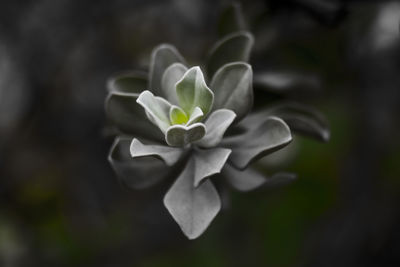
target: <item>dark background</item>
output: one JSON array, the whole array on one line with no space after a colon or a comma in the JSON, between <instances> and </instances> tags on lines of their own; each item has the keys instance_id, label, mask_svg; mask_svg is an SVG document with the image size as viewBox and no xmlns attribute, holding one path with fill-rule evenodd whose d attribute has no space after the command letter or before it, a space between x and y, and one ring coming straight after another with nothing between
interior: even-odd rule
<instances>
[{"instance_id":1,"label":"dark background","mask_svg":"<svg viewBox=\"0 0 400 267\"><path fill-rule=\"evenodd\" d=\"M329 266L400 266L400 143L399 139L400 73L400 1L329 1L317 0L243 1L242 5L248 28L254 33L256 41L251 61L255 72L265 70L291 70L315 74L321 81L321 87L311 90L307 88L279 93L256 91L257 107L266 106L279 99L295 100L316 107L325 114L331 128L331 139L327 144L298 136L286 150L263 161L269 168L297 172L299 179L288 186L245 193L232 193L232 201L217 217L205 234L195 241L188 241L163 206L162 198L168 187L165 183L145 191L131 191L120 185L107 161L107 155L113 139L107 130L104 109L106 79L115 72L130 69L147 69L151 50L157 43L168 42L174 44L192 65L203 64L207 49L217 40L217 17L229 1L197 1L193 0L149 1L76 1L66 0L4 1L0 1L0 266Z\"/></svg>"}]
</instances>

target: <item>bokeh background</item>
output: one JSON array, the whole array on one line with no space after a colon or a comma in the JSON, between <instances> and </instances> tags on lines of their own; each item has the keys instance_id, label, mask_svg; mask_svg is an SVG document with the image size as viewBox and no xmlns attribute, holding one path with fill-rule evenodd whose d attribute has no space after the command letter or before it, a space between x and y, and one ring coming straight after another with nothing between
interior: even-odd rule
<instances>
[{"instance_id":1,"label":"bokeh background","mask_svg":"<svg viewBox=\"0 0 400 267\"><path fill-rule=\"evenodd\" d=\"M298 179L289 185L246 193L232 192L230 202L217 217L205 234L195 241L188 241L163 206L162 197L170 184L164 183L144 191L132 191L120 185L106 158L113 139L108 129L104 112L105 82L110 75L122 70L147 69L151 50L155 45L165 42L174 44L192 65L202 64L208 49L218 38L218 16L231 1L161 0L126 0L105 1L39 0L21 1L1 0L0 5L0 266L10 267L27 266L327 266L400 266L400 37L399 33L400 1L333 1L323 0L245 1L241 3L248 28L254 33L256 41L251 60L254 71L284 70L311 75L320 81L320 86L298 88L294 90L256 91L256 107L261 108L282 99L301 102L316 108L325 114L331 129L331 141L323 143L299 136L287 149L263 160L266 171L284 170L298 173Z\"/></svg>"}]
</instances>

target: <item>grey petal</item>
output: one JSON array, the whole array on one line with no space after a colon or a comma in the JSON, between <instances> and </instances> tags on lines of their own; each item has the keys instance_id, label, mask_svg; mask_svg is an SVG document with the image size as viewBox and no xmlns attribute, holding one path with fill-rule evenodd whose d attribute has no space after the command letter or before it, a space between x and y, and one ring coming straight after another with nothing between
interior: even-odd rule
<instances>
[{"instance_id":1,"label":"grey petal","mask_svg":"<svg viewBox=\"0 0 400 267\"><path fill-rule=\"evenodd\" d=\"M166 146L156 145L146 145L142 144L139 140L135 138L132 142L130 146L130 153L133 158L150 156L154 156L161 159L169 166L171 166L178 162L183 153L183 149Z\"/></svg>"},{"instance_id":2,"label":"grey petal","mask_svg":"<svg viewBox=\"0 0 400 267\"><path fill-rule=\"evenodd\" d=\"M212 183L208 179L198 187L194 187L194 162L189 160L188 164L164 197L164 205L185 234L190 239L194 239L198 237L203 233L220 210L221 206L221 202L218 193Z\"/></svg>"},{"instance_id":3,"label":"grey petal","mask_svg":"<svg viewBox=\"0 0 400 267\"><path fill-rule=\"evenodd\" d=\"M192 114L193 110L197 107L201 108L202 112L206 115L210 110L212 108L214 95L212 91L208 87L205 82L204 76L199 66L196 66L189 69L184 75L181 80L176 83L176 89L179 105L189 116Z\"/></svg>"},{"instance_id":4,"label":"grey petal","mask_svg":"<svg viewBox=\"0 0 400 267\"><path fill-rule=\"evenodd\" d=\"M232 153L229 160L234 166L240 169L244 169L252 162L261 157L271 153L287 145L292 139L291 133L289 128L284 121L276 117L269 117L263 121L258 122L250 129L241 134L224 138L220 145L232 149Z\"/></svg>"},{"instance_id":5,"label":"grey petal","mask_svg":"<svg viewBox=\"0 0 400 267\"><path fill-rule=\"evenodd\" d=\"M226 109L219 109L210 114L210 115L206 121L205 124L207 132L205 136L200 140L196 144L202 147L214 147L220 143L223 137L225 132L231 124L237 115L233 111Z\"/></svg>"},{"instance_id":6,"label":"grey petal","mask_svg":"<svg viewBox=\"0 0 400 267\"><path fill-rule=\"evenodd\" d=\"M182 147L188 144L196 141L200 139L205 135L206 131L204 124L200 123L196 123L189 126L179 125L173 125L167 129L166 136L165 134L166 141L168 145L173 146Z\"/></svg>"},{"instance_id":7,"label":"grey petal","mask_svg":"<svg viewBox=\"0 0 400 267\"><path fill-rule=\"evenodd\" d=\"M136 103L137 96L136 94L132 94L116 92L111 92L107 97L105 103L105 107L107 116L117 127L121 131L130 135L138 137L144 137L147 139L164 141L164 137L160 130L155 126L148 120L144 111L142 107Z\"/></svg>"},{"instance_id":8,"label":"grey petal","mask_svg":"<svg viewBox=\"0 0 400 267\"><path fill-rule=\"evenodd\" d=\"M214 104L213 108L216 109L224 108L233 110L237 114L236 120L241 120L251 109L253 104L252 71L251 66L243 62L236 62L234 63L226 64L217 71L214 76L210 85L210 86L214 93Z\"/></svg>"},{"instance_id":9,"label":"grey petal","mask_svg":"<svg viewBox=\"0 0 400 267\"><path fill-rule=\"evenodd\" d=\"M178 105L178 99L176 91L176 84L183 76L187 70L187 69L183 64L179 63L175 63L171 65L165 70L165 71L162 77L161 87L162 89L162 94L170 103L174 105Z\"/></svg>"},{"instance_id":10,"label":"grey petal","mask_svg":"<svg viewBox=\"0 0 400 267\"><path fill-rule=\"evenodd\" d=\"M128 138L116 138L108 156L108 160L122 183L134 189L141 189L146 188L166 178L172 173L172 169L159 159L151 157L132 159L129 149L132 140Z\"/></svg>"},{"instance_id":11,"label":"grey petal","mask_svg":"<svg viewBox=\"0 0 400 267\"><path fill-rule=\"evenodd\" d=\"M162 91L161 82L164 72L168 67L174 63L179 62L185 64L185 60L174 46L167 44L162 44L153 49L151 57L150 65L149 80L149 88L156 96L166 97Z\"/></svg>"},{"instance_id":12,"label":"grey petal","mask_svg":"<svg viewBox=\"0 0 400 267\"><path fill-rule=\"evenodd\" d=\"M107 88L109 92L114 92L129 93L134 94L138 96L141 92L147 89L147 75L146 73L131 71L133 72L125 72L112 77L107 81Z\"/></svg>"},{"instance_id":13,"label":"grey petal","mask_svg":"<svg viewBox=\"0 0 400 267\"><path fill-rule=\"evenodd\" d=\"M170 125L169 112L171 108L171 104L163 98L155 96L150 91L146 90L140 94L136 101L139 104L145 109L147 116L164 134Z\"/></svg>"},{"instance_id":14,"label":"grey petal","mask_svg":"<svg viewBox=\"0 0 400 267\"><path fill-rule=\"evenodd\" d=\"M244 170L239 170L229 164L226 164L222 171L222 175L228 182L231 186L237 190L242 191L250 191L255 189L263 185L267 180L262 174L252 168L248 168Z\"/></svg>"},{"instance_id":15,"label":"grey petal","mask_svg":"<svg viewBox=\"0 0 400 267\"><path fill-rule=\"evenodd\" d=\"M207 62L207 69L208 77L213 77L214 73L221 67L225 64L240 61L248 62L251 50L254 43L254 38L252 34L245 31L230 34L218 41L211 50Z\"/></svg>"},{"instance_id":16,"label":"grey petal","mask_svg":"<svg viewBox=\"0 0 400 267\"><path fill-rule=\"evenodd\" d=\"M257 73L254 77L254 88L276 93L289 93L299 91L315 91L319 89L321 84L317 76L308 74L303 74L295 72L285 71L278 72L267 72Z\"/></svg>"},{"instance_id":17,"label":"grey petal","mask_svg":"<svg viewBox=\"0 0 400 267\"><path fill-rule=\"evenodd\" d=\"M194 182L194 186L197 187L200 183L202 181L206 178L214 174L219 173L225 164L231 152L231 149L219 148L213 148L209 149L195 149L192 155L195 163Z\"/></svg>"},{"instance_id":18,"label":"grey petal","mask_svg":"<svg viewBox=\"0 0 400 267\"><path fill-rule=\"evenodd\" d=\"M239 31L245 30L245 21L243 17L242 10L240 3L236 2L234 2L228 7L224 10L220 16L218 26L218 31L220 36L225 36L225 35Z\"/></svg>"},{"instance_id":19,"label":"grey petal","mask_svg":"<svg viewBox=\"0 0 400 267\"><path fill-rule=\"evenodd\" d=\"M298 177L294 174L285 172L279 172L269 177L264 175L255 169L250 167L244 170L239 170L232 166L227 163L222 171L222 175L232 187L239 191L250 191L260 187L280 186L285 185L295 180Z\"/></svg>"},{"instance_id":20,"label":"grey petal","mask_svg":"<svg viewBox=\"0 0 400 267\"><path fill-rule=\"evenodd\" d=\"M249 115L246 119L242 121L244 126L247 127L255 123L256 122L266 118L269 116L277 116L283 119L289 126L292 131L315 139L321 141L325 142L329 141L330 135L330 131L325 118L322 113L315 109L311 107L302 104L296 103L281 103L267 110L256 113Z\"/></svg>"}]
</instances>

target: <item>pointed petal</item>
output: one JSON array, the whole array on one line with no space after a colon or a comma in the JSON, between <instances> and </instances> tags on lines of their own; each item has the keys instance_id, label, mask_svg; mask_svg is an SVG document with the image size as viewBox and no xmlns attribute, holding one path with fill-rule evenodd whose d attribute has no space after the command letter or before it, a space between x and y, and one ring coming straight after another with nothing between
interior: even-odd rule
<instances>
[{"instance_id":1,"label":"pointed petal","mask_svg":"<svg viewBox=\"0 0 400 267\"><path fill-rule=\"evenodd\" d=\"M221 67L226 64L239 61L248 62L251 50L254 43L254 38L252 34L245 31L230 34L225 37L217 42L211 50L210 54L207 61L207 69L208 77L213 77L214 73Z\"/></svg>"},{"instance_id":2,"label":"pointed petal","mask_svg":"<svg viewBox=\"0 0 400 267\"><path fill-rule=\"evenodd\" d=\"M253 105L252 70L249 64L241 62L236 62L234 63L226 64L215 73L210 86L214 94L214 104L213 109L219 109L224 108L232 110L236 113L237 116L236 121L240 120L249 113Z\"/></svg>"},{"instance_id":3,"label":"pointed petal","mask_svg":"<svg viewBox=\"0 0 400 267\"><path fill-rule=\"evenodd\" d=\"M206 131L204 124L200 123L196 123L189 126L179 125L173 125L167 129L166 136L166 141L168 145L173 146L182 147L188 144L196 141L200 139L205 135Z\"/></svg>"},{"instance_id":4,"label":"pointed petal","mask_svg":"<svg viewBox=\"0 0 400 267\"><path fill-rule=\"evenodd\" d=\"M202 147L214 147L220 143L223 137L225 132L231 124L237 115L233 111L226 109L219 109L210 114L209 118L206 120L205 124L207 132L205 136L200 140L196 144Z\"/></svg>"},{"instance_id":5,"label":"pointed petal","mask_svg":"<svg viewBox=\"0 0 400 267\"><path fill-rule=\"evenodd\" d=\"M253 129L249 130L239 135L224 138L221 144L223 146L232 149L232 153L229 160L234 166L240 169L244 169L252 162L285 146L291 142L292 138L289 128L284 121L276 117L268 117Z\"/></svg>"},{"instance_id":6,"label":"pointed petal","mask_svg":"<svg viewBox=\"0 0 400 267\"><path fill-rule=\"evenodd\" d=\"M194 180L194 164L192 160L190 160L185 168L164 197L164 205L185 234L190 239L194 239L198 237L203 233L220 210L221 206L221 202L217 191L212 183L208 180L202 183L199 187L195 188L193 184Z\"/></svg>"},{"instance_id":7,"label":"pointed petal","mask_svg":"<svg viewBox=\"0 0 400 267\"><path fill-rule=\"evenodd\" d=\"M108 156L108 160L121 182L129 187L136 189L141 189L149 187L158 182L168 177L172 173L172 169L164 164L161 160L152 157L132 159L130 152L131 139L127 138L116 138Z\"/></svg>"},{"instance_id":8,"label":"pointed petal","mask_svg":"<svg viewBox=\"0 0 400 267\"><path fill-rule=\"evenodd\" d=\"M206 178L214 174L219 173L225 164L231 152L231 149L219 148L213 148L211 149L196 149L193 154L193 158L195 163L194 182L194 186L196 187Z\"/></svg>"},{"instance_id":9,"label":"pointed petal","mask_svg":"<svg viewBox=\"0 0 400 267\"><path fill-rule=\"evenodd\" d=\"M154 156L158 158L163 160L168 166L171 166L178 162L181 157L183 153L183 149L166 146L156 145L146 145L142 144L139 140L135 138L132 142L130 146L130 153L133 158L150 156Z\"/></svg>"},{"instance_id":10,"label":"pointed petal","mask_svg":"<svg viewBox=\"0 0 400 267\"><path fill-rule=\"evenodd\" d=\"M129 93L134 94L138 96L141 92L147 89L147 74L139 72L132 71L128 72L121 73L110 78L107 82L107 88L109 92L114 92Z\"/></svg>"},{"instance_id":11,"label":"pointed petal","mask_svg":"<svg viewBox=\"0 0 400 267\"><path fill-rule=\"evenodd\" d=\"M161 86L162 90L162 94L170 103L174 105L178 105L178 99L176 91L176 84L183 76L186 73L187 69L183 64L179 63L175 63L171 65L165 70L165 71L162 77Z\"/></svg>"},{"instance_id":12,"label":"pointed petal","mask_svg":"<svg viewBox=\"0 0 400 267\"><path fill-rule=\"evenodd\" d=\"M162 141L164 140L164 137L160 131L148 120L144 111L142 107L136 103L137 97L135 94L122 93L118 92L111 92L107 97L105 103L105 108L107 116L115 125L121 132L137 137L144 137L148 139Z\"/></svg>"},{"instance_id":13,"label":"pointed petal","mask_svg":"<svg viewBox=\"0 0 400 267\"><path fill-rule=\"evenodd\" d=\"M176 90L180 107L182 107L186 114L191 115L193 111L196 107L200 107L202 111L205 115L208 113L212 106L213 102L213 93L207 86L204 79L203 73L199 67L192 67L185 73L181 80L177 82L176 86Z\"/></svg>"},{"instance_id":14,"label":"pointed petal","mask_svg":"<svg viewBox=\"0 0 400 267\"><path fill-rule=\"evenodd\" d=\"M167 97L162 93L161 81L165 70L172 64L177 62L184 63L185 61L184 59L175 47L171 45L167 44L162 44L153 49L150 62L149 81L149 88L154 94L163 97Z\"/></svg>"},{"instance_id":15,"label":"pointed petal","mask_svg":"<svg viewBox=\"0 0 400 267\"><path fill-rule=\"evenodd\" d=\"M159 127L164 134L170 125L169 115L169 111L172 105L163 98L154 96L151 92L146 90L139 95L136 102L142 106L145 110L149 118L155 125Z\"/></svg>"}]
</instances>

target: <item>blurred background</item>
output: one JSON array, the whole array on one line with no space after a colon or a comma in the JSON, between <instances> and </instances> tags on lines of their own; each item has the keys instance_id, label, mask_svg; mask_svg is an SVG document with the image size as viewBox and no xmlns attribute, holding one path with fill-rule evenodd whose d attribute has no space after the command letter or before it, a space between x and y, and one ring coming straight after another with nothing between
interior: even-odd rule
<instances>
[{"instance_id":1,"label":"blurred background","mask_svg":"<svg viewBox=\"0 0 400 267\"><path fill-rule=\"evenodd\" d=\"M151 49L158 44L166 42L174 44L192 65L202 64L207 51L218 38L218 17L230 1L170 0L139 0L91 1L51 0L21 1L1 0L0 5L0 266L279 266L400 266L400 37L399 33L400 1L339 1L319 0L245 1L241 3L248 28L255 36L256 41L251 60L255 73L272 70L311 74L320 85L270 91L256 90L256 108L266 107L281 99L302 102L320 110L326 117L331 129L331 139L327 144L298 136L288 148L263 160L265 171L285 170L297 173L298 179L289 185L243 193L232 192L229 204L217 217L205 234L195 241L188 241L163 206L162 199L169 185L164 183L143 191L132 191L120 185L107 160L107 155L113 139L107 130L104 108L106 78L119 71L133 69L147 70Z\"/></svg>"}]
</instances>

